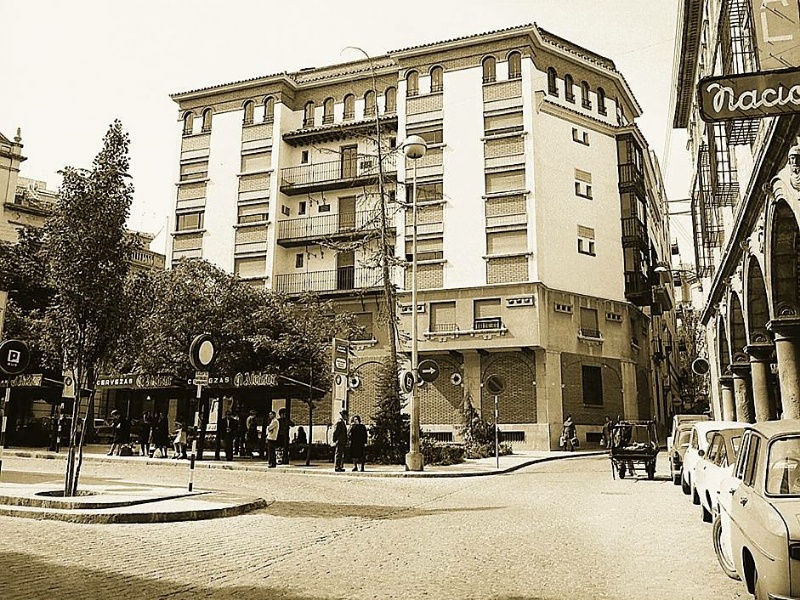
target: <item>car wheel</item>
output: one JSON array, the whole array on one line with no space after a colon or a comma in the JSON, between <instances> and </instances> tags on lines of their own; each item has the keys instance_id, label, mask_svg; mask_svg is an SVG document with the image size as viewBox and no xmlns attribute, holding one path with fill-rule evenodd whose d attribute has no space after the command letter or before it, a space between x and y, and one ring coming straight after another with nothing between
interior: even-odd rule
<instances>
[{"instance_id":1,"label":"car wheel","mask_svg":"<svg viewBox=\"0 0 800 600\"><path fill-rule=\"evenodd\" d=\"M696 490L697 489L692 488L691 493L692 499L692 503L695 505L699 505L701 504L699 496Z\"/></svg>"},{"instance_id":2,"label":"car wheel","mask_svg":"<svg viewBox=\"0 0 800 600\"><path fill-rule=\"evenodd\" d=\"M770 596L765 588L765 581L759 578L757 570L754 565L753 569L754 587L754 596L755 600L769 600Z\"/></svg>"},{"instance_id":3,"label":"car wheel","mask_svg":"<svg viewBox=\"0 0 800 600\"><path fill-rule=\"evenodd\" d=\"M726 550L723 546L722 537L722 526L720 517L717 515L713 523L713 529L712 534L714 549L721 567L723 571L728 577L737 580L741 579L737 573L733 560L726 555Z\"/></svg>"},{"instance_id":4,"label":"car wheel","mask_svg":"<svg viewBox=\"0 0 800 600\"><path fill-rule=\"evenodd\" d=\"M675 486L680 485L681 481L681 480L680 472L675 473L674 471L672 474L672 481Z\"/></svg>"},{"instance_id":5,"label":"car wheel","mask_svg":"<svg viewBox=\"0 0 800 600\"><path fill-rule=\"evenodd\" d=\"M682 471L680 476L681 482L681 488L684 494L686 495L690 495L691 491L691 490L688 483L683 479L683 476Z\"/></svg>"}]
</instances>

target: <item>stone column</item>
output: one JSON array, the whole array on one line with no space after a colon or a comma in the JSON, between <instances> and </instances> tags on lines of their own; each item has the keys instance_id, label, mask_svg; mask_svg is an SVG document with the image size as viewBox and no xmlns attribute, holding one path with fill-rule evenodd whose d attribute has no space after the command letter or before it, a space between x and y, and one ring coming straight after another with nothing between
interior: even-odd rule
<instances>
[{"instance_id":1,"label":"stone column","mask_svg":"<svg viewBox=\"0 0 800 600\"><path fill-rule=\"evenodd\" d=\"M745 351L750 358L752 390L755 412L755 418L757 422L777 419L777 408L771 380L770 361L774 348L773 344L765 343L759 343L746 346Z\"/></svg>"},{"instance_id":2,"label":"stone column","mask_svg":"<svg viewBox=\"0 0 800 600\"><path fill-rule=\"evenodd\" d=\"M728 421L736 420L736 412L734 398L734 388L733 377L730 375L723 375L718 379L721 387L722 413L722 419Z\"/></svg>"},{"instance_id":3,"label":"stone column","mask_svg":"<svg viewBox=\"0 0 800 600\"><path fill-rule=\"evenodd\" d=\"M731 364L731 370L733 374L733 391L735 407L736 420L742 422L751 423L755 422L755 412L753 404L753 398L750 389L750 381L749 381L751 369L749 361L747 362L742 362Z\"/></svg>"},{"instance_id":4,"label":"stone column","mask_svg":"<svg viewBox=\"0 0 800 600\"><path fill-rule=\"evenodd\" d=\"M782 419L800 419L800 367L798 363L798 342L800 338L800 319L796 317L780 317L769 322L769 328L775 335L775 347L777 358L782 408Z\"/></svg>"}]
</instances>

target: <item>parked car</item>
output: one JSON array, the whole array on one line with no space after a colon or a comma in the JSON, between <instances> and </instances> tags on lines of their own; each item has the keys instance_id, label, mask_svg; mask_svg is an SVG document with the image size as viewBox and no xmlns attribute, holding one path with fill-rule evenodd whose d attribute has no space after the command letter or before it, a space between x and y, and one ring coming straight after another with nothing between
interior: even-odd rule
<instances>
[{"instance_id":1,"label":"parked car","mask_svg":"<svg viewBox=\"0 0 800 600\"><path fill-rule=\"evenodd\" d=\"M92 439L96 443L111 443L113 436L113 424L101 418L94 418L93 425L94 434Z\"/></svg>"},{"instance_id":2,"label":"parked car","mask_svg":"<svg viewBox=\"0 0 800 600\"><path fill-rule=\"evenodd\" d=\"M675 485L679 485L681 481L684 455L689 443L693 426L692 422L680 424L668 440L669 444L667 449L670 463L670 470L672 481Z\"/></svg>"},{"instance_id":3,"label":"parked car","mask_svg":"<svg viewBox=\"0 0 800 600\"><path fill-rule=\"evenodd\" d=\"M689 444L684 455L681 482L683 493L691 496L693 504L700 505L700 499L694 484L695 469L701 459L699 451L707 452L710 440L714 433L723 429L738 428L746 427L747 423L732 421L701 421L693 424Z\"/></svg>"},{"instance_id":4,"label":"parked car","mask_svg":"<svg viewBox=\"0 0 800 600\"><path fill-rule=\"evenodd\" d=\"M695 468L694 483L700 502L703 521L711 523L718 509L718 499L721 481L731 475L738 453L744 428L732 428L718 431L712 434L707 453L699 449L698 453L701 459Z\"/></svg>"},{"instance_id":5,"label":"parked car","mask_svg":"<svg viewBox=\"0 0 800 600\"><path fill-rule=\"evenodd\" d=\"M745 582L748 592L759 598L783 599L800 597L800 420L777 420L748 425L744 431L739 455L732 475L723 480L720 495L719 512L714 529L714 545L723 570L730 576L739 577Z\"/></svg>"}]
</instances>

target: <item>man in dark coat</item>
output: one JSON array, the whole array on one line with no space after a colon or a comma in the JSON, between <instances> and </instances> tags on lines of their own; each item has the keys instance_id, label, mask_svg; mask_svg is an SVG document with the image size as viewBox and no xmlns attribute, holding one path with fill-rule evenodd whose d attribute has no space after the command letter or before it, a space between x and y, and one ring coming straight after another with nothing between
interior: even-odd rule
<instances>
[{"instance_id":1,"label":"man in dark coat","mask_svg":"<svg viewBox=\"0 0 800 600\"><path fill-rule=\"evenodd\" d=\"M366 425L362 424L360 416L354 415L352 419L352 424L349 433L351 454L354 465L352 471L358 471L359 463L361 472L364 472L365 460L365 455L367 440L367 430Z\"/></svg>"},{"instance_id":2,"label":"man in dark coat","mask_svg":"<svg viewBox=\"0 0 800 600\"><path fill-rule=\"evenodd\" d=\"M344 461L345 453L348 441L348 434L347 421L348 417L346 409L340 412L340 417L335 426L333 434L333 444L335 448L335 455L334 459L335 467L335 471L340 472L344 472Z\"/></svg>"},{"instance_id":3,"label":"man in dark coat","mask_svg":"<svg viewBox=\"0 0 800 600\"><path fill-rule=\"evenodd\" d=\"M238 420L234 418L230 410L227 410L221 425L221 432L223 436L225 457L226 457L226 461L232 461L233 457L234 444L234 440L238 433Z\"/></svg>"}]
</instances>

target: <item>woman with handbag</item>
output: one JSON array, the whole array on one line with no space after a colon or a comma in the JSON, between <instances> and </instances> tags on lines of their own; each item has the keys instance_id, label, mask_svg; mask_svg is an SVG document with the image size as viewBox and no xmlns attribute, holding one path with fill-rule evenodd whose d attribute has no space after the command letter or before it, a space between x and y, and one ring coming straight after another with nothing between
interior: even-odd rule
<instances>
[{"instance_id":1,"label":"woman with handbag","mask_svg":"<svg viewBox=\"0 0 800 600\"><path fill-rule=\"evenodd\" d=\"M562 433L562 438L564 442L563 446L565 450L572 451L578 446L578 441L576 433L576 429L571 414L569 414L563 424Z\"/></svg>"}]
</instances>

